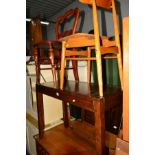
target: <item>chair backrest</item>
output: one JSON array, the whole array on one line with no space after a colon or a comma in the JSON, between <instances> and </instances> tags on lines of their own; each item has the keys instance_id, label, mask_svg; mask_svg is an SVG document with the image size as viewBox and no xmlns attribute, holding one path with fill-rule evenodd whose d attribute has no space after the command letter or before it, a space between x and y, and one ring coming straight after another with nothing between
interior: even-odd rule
<instances>
[{"instance_id":1,"label":"chair backrest","mask_svg":"<svg viewBox=\"0 0 155 155\"><path fill-rule=\"evenodd\" d=\"M32 45L37 43L41 41L42 41L42 34L41 23L39 17L37 17L33 18L30 22L30 44Z\"/></svg>"},{"instance_id":2,"label":"chair backrest","mask_svg":"<svg viewBox=\"0 0 155 155\"><path fill-rule=\"evenodd\" d=\"M89 4L87 5L92 5L93 24L94 30L95 45L96 57L97 69L98 81L100 84L99 90L100 96L103 96L103 86L102 82L103 80L102 76L101 53L101 48L99 32L99 27L98 18L97 7L99 7L112 11L113 20L114 26L115 42L116 46L118 47L118 51L120 51L121 51L120 48L119 33L118 28L118 24L116 12L115 4L114 0L78 0L82 3ZM119 61L121 56L120 52L119 55ZM122 77L121 75L120 78Z\"/></svg>"},{"instance_id":3,"label":"chair backrest","mask_svg":"<svg viewBox=\"0 0 155 155\"><path fill-rule=\"evenodd\" d=\"M114 29L114 33L116 42L117 43L115 44L120 46L119 32L118 25L117 16L115 4L115 0L78 0L82 3L88 4L93 6L93 11L95 7L96 9L96 6L109 10L113 11L112 12L113 17Z\"/></svg>"},{"instance_id":4,"label":"chair backrest","mask_svg":"<svg viewBox=\"0 0 155 155\"><path fill-rule=\"evenodd\" d=\"M106 9L111 10L112 2L112 0L82 0L78 0L83 3L92 5L93 3L93 1L95 1L96 5L96 6L101 7Z\"/></svg>"},{"instance_id":5,"label":"chair backrest","mask_svg":"<svg viewBox=\"0 0 155 155\"><path fill-rule=\"evenodd\" d=\"M72 9L66 12L63 16L59 16L56 21L55 31L56 33L56 40L60 39L61 38L75 33L77 27L79 15L80 10L78 9L80 8L74 8L76 9ZM66 20L70 18L74 20L73 25L70 30L66 30L62 32L58 31L60 30L60 26L61 24L65 24Z\"/></svg>"}]
</instances>

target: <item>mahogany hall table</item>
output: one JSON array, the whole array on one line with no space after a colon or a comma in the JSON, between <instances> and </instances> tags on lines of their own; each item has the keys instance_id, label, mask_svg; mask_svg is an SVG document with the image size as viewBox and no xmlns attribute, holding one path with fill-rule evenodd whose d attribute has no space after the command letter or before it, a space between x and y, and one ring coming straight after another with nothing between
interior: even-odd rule
<instances>
[{"instance_id":1,"label":"mahogany hall table","mask_svg":"<svg viewBox=\"0 0 155 155\"><path fill-rule=\"evenodd\" d=\"M37 155L95 155L105 155L105 111L119 102L120 102L121 91L119 89L111 88L104 88L104 97L99 97L98 85L93 84L89 84L85 82L67 81L64 84L64 89L60 90L58 82L54 84L53 82L49 82L40 84L36 84L37 103L38 113L38 119L39 135L35 136L37 151ZM63 114L64 125L62 124L48 130L44 132L44 117L43 98L43 94L53 97L57 99L62 100ZM67 103L75 105L81 108L94 113L94 126L88 122L75 120L76 121L69 121L67 107Z\"/></svg>"}]
</instances>

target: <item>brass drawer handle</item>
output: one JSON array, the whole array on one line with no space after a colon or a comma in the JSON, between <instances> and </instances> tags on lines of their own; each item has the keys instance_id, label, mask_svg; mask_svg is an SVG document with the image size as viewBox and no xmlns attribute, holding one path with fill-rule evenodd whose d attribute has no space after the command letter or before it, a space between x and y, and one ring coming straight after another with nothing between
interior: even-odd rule
<instances>
[{"instance_id":1,"label":"brass drawer handle","mask_svg":"<svg viewBox=\"0 0 155 155\"><path fill-rule=\"evenodd\" d=\"M75 102L75 99L73 99L72 102Z\"/></svg>"}]
</instances>

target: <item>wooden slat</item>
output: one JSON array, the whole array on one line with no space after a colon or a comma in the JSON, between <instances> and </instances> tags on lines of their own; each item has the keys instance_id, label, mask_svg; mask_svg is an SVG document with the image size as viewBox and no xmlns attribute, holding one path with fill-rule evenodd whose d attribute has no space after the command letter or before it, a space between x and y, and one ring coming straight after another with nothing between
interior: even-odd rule
<instances>
[{"instance_id":1,"label":"wooden slat","mask_svg":"<svg viewBox=\"0 0 155 155\"><path fill-rule=\"evenodd\" d=\"M88 51L76 51L70 50L66 50L65 53L66 58L68 56L88 56Z\"/></svg>"},{"instance_id":2,"label":"wooden slat","mask_svg":"<svg viewBox=\"0 0 155 155\"><path fill-rule=\"evenodd\" d=\"M101 49L101 53L102 55L107 54L118 54L118 48L116 47L105 47L101 46L100 49Z\"/></svg>"},{"instance_id":3,"label":"wooden slat","mask_svg":"<svg viewBox=\"0 0 155 155\"><path fill-rule=\"evenodd\" d=\"M116 45L115 41L111 41L107 39L102 39L102 45L105 47L116 46Z\"/></svg>"},{"instance_id":4,"label":"wooden slat","mask_svg":"<svg viewBox=\"0 0 155 155\"><path fill-rule=\"evenodd\" d=\"M64 59L67 60L96 60L96 57L92 57L90 58L86 57L80 58L74 58L70 57L72 58L69 57Z\"/></svg>"},{"instance_id":5,"label":"wooden slat","mask_svg":"<svg viewBox=\"0 0 155 155\"><path fill-rule=\"evenodd\" d=\"M116 59L118 57L116 56L106 56L102 58L106 59Z\"/></svg>"}]
</instances>

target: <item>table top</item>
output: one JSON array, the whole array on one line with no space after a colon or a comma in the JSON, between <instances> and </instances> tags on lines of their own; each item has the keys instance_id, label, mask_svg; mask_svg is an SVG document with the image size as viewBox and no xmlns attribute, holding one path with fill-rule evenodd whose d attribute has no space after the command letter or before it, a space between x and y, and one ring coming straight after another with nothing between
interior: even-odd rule
<instances>
[{"instance_id":1,"label":"table top","mask_svg":"<svg viewBox=\"0 0 155 155\"><path fill-rule=\"evenodd\" d=\"M67 92L67 93L79 95L84 96L88 96L90 98L100 98L99 95L99 89L97 84L91 83L90 84L86 82L67 81L65 81L64 85L63 92ZM121 88L115 87L104 86L106 87L103 90L104 97L113 96L115 94L121 94L122 92ZM47 89L45 88L52 89L61 91L63 90L60 90L60 86L59 82L53 83L55 82L47 82L45 83L37 84L37 87Z\"/></svg>"}]
</instances>

